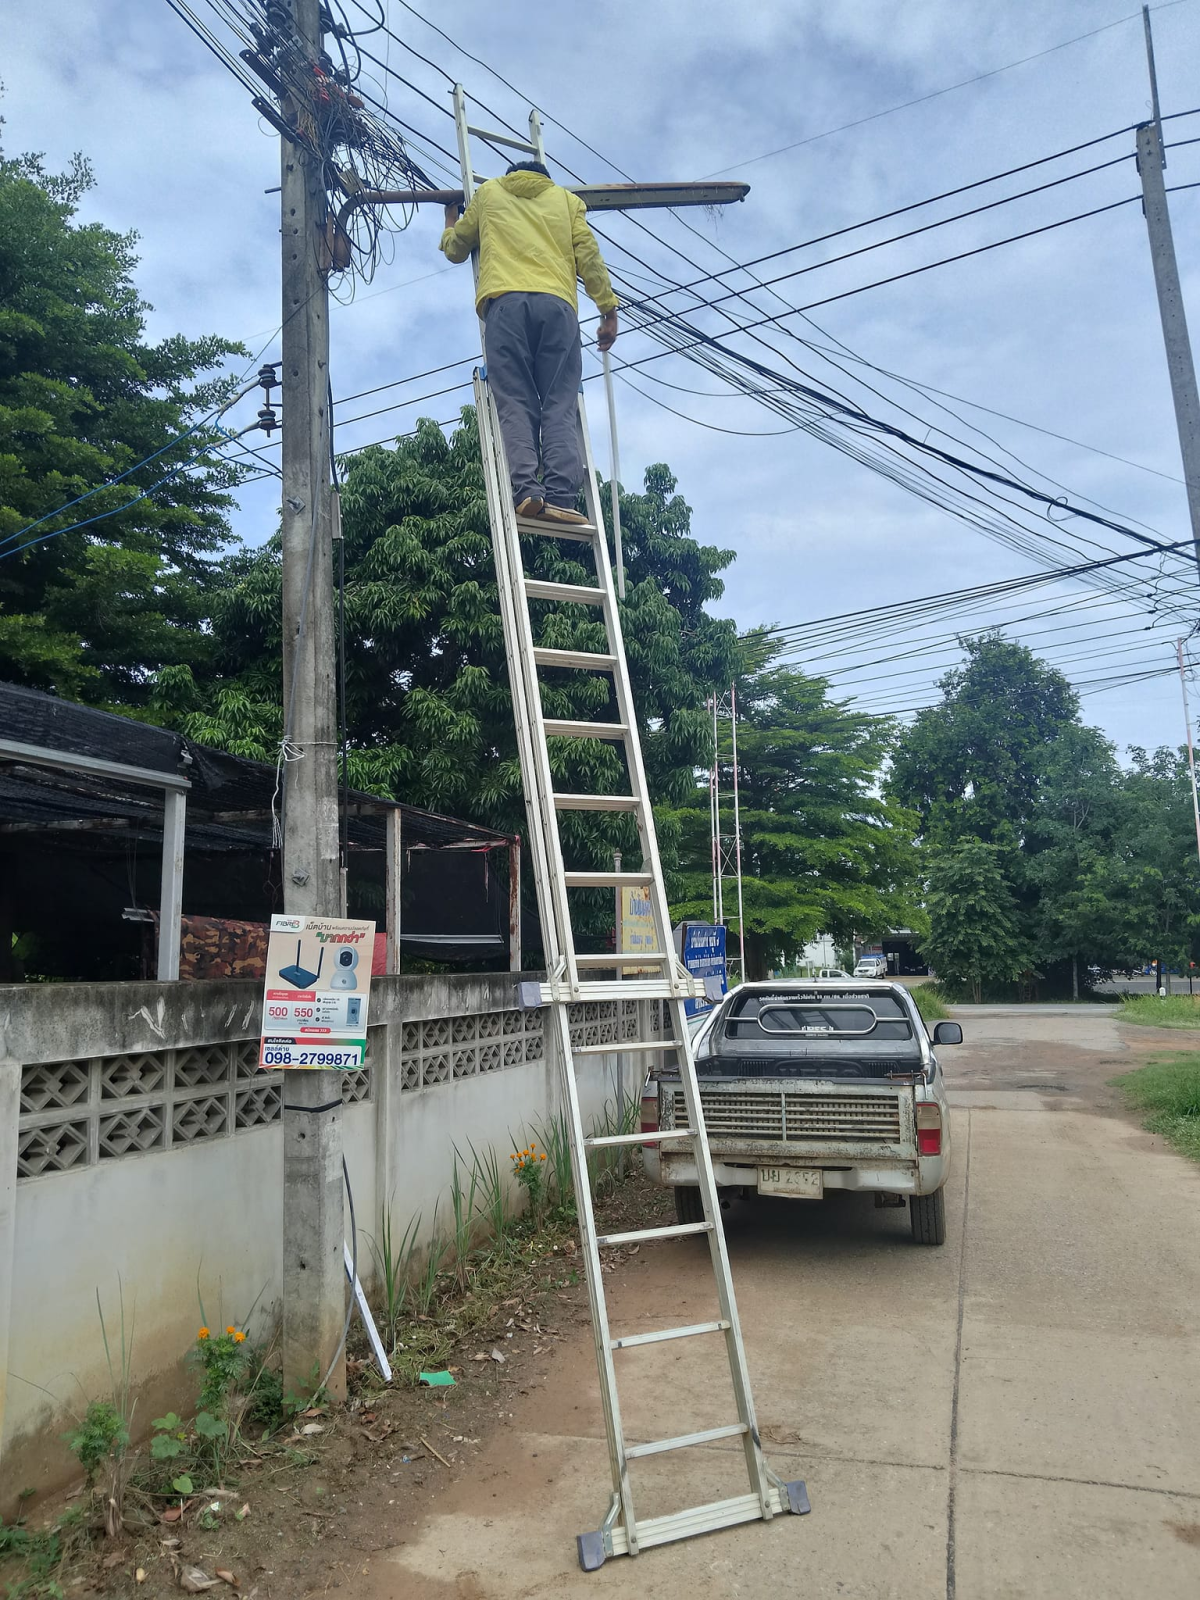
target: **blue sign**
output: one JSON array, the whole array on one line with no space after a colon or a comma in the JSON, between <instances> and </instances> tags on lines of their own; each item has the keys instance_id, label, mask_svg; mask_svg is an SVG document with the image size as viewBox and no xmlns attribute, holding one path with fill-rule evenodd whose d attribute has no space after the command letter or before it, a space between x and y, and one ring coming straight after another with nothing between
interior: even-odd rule
<instances>
[{"instance_id":1,"label":"blue sign","mask_svg":"<svg viewBox=\"0 0 1200 1600\"><path fill-rule=\"evenodd\" d=\"M718 978L722 996L728 990L726 958L726 929L722 926L697 923L686 923L682 925L681 958L684 965L692 975L704 979ZM694 1016L705 1012L711 1008L705 1001L690 999L685 1002L686 1015Z\"/></svg>"}]
</instances>

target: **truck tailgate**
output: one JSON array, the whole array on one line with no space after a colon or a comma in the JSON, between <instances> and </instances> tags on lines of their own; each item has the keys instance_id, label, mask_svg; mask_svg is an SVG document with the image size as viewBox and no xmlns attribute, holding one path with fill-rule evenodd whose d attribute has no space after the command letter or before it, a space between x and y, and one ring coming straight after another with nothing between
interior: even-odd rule
<instances>
[{"instance_id":1,"label":"truck tailgate","mask_svg":"<svg viewBox=\"0 0 1200 1600\"><path fill-rule=\"evenodd\" d=\"M824 1164L867 1156L917 1160L913 1090L906 1086L858 1084L848 1093L842 1085L789 1082L774 1087L759 1080L699 1080L709 1145L714 1154L750 1158L814 1159ZM663 1082L659 1109L662 1128L687 1126L687 1111L681 1087Z\"/></svg>"}]
</instances>

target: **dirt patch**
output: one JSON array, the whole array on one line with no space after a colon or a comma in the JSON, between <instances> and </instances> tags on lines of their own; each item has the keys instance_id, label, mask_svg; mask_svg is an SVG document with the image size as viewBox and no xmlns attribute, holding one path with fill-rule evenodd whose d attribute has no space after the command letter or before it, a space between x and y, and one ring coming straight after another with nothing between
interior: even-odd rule
<instances>
[{"instance_id":1,"label":"dirt patch","mask_svg":"<svg viewBox=\"0 0 1200 1600\"><path fill-rule=\"evenodd\" d=\"M56 1593L126 1595L158 1600L188 1591L190 1568L215 1581L209 1593L263 1598L323 1594L354 1584L371 1553L399 1545L442 1490L471 1474L485 1451L509 1425L517 1402L548 1381L561 1348L591 1324L578 1242L561 1231L509 1282L506 1297L463 1317L461 1307L471 1296L450 1297L429 1331L457 1382L450 1388L382 1387L360 1334L351 1340L350 1401L345 1408L314 1408L268 1439L248 1441L222 1486L208 1485L185 1501L131 1490L125 1539L110 1541L79 1530L68 1541L63 1562L27 1587L15 1589L31 1576L27 1560L0 1557L0 1581L32 1599ZM610 1232L660 1225L673 1216L669 1191L654 1187L638 1172L597 1205L597 1221ZM35 1535L75 1508L90 1523L86 1494L41 1504L27 1525ZM468 1571L437 1587L464 1600L481 1592ZM609 1272L640 1254L637 1248L605 1254ZM491 1483L479 1486L482 1499L502 1490ZM537 1462L521 1463L536 1475Z\"/></svg>"},{"instance_id":2,"label":"dirt patch","mask_svg":"<svg viewBox=\"0 0 1200 1600\"><path fill-rule=\"evenodd\" d=\"M1165 1524L1181 1541L1189 1545L1200 1548L1200 1522L1184 1523L1169 1521Z\"/></svg>"}]
</instances>

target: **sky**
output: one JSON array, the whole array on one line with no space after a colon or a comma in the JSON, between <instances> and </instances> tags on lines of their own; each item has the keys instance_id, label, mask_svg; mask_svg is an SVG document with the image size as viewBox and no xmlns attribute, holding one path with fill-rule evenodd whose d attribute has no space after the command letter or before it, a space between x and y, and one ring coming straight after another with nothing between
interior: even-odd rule
<instances>
[{"instance_id":1,"label":"sky","mask_svg":"<svg viewBox=\"0 0 1200 1600\"><path fill-rule=\"evenodd\" d=\"M1025 549L1013 550L675 355L632 368L616 386L623 484L638 489L647 464L669 462L701 542L736 551L716 612L747 626L784 625L788 662L829 677L833 692L873 711L906 714L938 697L934 682L961 658L954 634L996 622L1065 671L1083 694L1083 714L1124 751L1184 738L1174 641L1200 622L1196 570L1182 557L1153 555L1112 568L1112 590L1078 578L929 622L905 604L933 594L1146 547L1073 515L1082 506L1163 544L1188 539L1190 527L1145 224L1138 200L990 251L979 247L1138 195L1132 130L1150 109L1141 17L1120 0L966 6L944 0L758 1L753 7L689 0L530 8L462 0L341 0L365 50L363 87L421 135L417 161L449 187L450 81L461 80L480 120L523 125L536 99L555 176L685 180L717 173L752 184L744 204L679 216L595 217L607 260L644 292L850 229L753 269L762 277L793 275L764 291L744 272L699 286L700 296L745 292L707 311L677 292L665 304L736 350L851 402L926 442L1063 499L1056 510L1024 501ZM279 353L278 138L250 107L248 93L162 0L14 0L3 75L4 148L43 151L52 170L82 150L97 176L80 215L136 235L150 337L213 332L245 342L257 361ZM411 430L418 415L449 423L469 396L470 359L479 349L468 268L449 268L437 251L442 210L428 207L387 244L372 283L342 283L330 320L340 451ZM1185 302L1200 320L1200 187L1200 116L1196 87L1200 0L1152 8L1171 206ZM277 479L241 489L235 533L255 545L276 527ZM859 223L1108 135L1115 137L884 223ZM596 456L609 470L602 385L586 382ZM659 353L646 334L626 331L613 352L617 368ZM761 328L759 345L729 322L781 313L808 307ZM1008 202L893 243L893 235L996 201ZM517 88L515 92L432 29L424 16ZM862 612L900 605L883 628L866 628ZM955 474L953 481L995 505L996 490ZM236 50L206 0L193 7ZM258 403L251 397L226 420L243 427ZM836 423L825 431L851 444L861 435ZM1022 199L1013 195L1106 164ZM498 159L480 151L476 166L491 176ZM453 371L395 384L455 360ZM975 251L924 273L912 269Z\"/></svg>"}]
</instances>

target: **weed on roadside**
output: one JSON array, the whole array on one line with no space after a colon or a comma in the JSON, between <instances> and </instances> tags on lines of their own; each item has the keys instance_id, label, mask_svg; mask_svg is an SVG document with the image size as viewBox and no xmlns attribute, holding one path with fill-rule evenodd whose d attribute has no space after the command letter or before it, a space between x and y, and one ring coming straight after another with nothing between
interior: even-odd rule
<instances>
[{"instance_id":1,"label":"weed on roadside","mask_svg":"<svg viewBox=\"0 0 1200 1600\"><path fill-rule=\"evenodd\" d=\"M1144 1127L1166 1138L1174 1147L1194 1160L1200 1161L1200 1053L1181 1053L1156 1057L1141 1068L1111 1080L1143 1115Z\"/></svg>"},{"instance_id":2,"label":"weed on roadside","mask_svg":"<svg viewBox=\"0 0 1200 1600\"><path fill-rule=\"evenodd\" d=\"M64 1600L63 1580L65 1564L87 1538L83 1510L75 1508L64 1513L50 1527L37 1531L30 1530L23 1521L7 1524L0 1518L0 1576L4 1577L7 1600Z\"/></svg>"},{"instance_id":3,"label":"weed on roadside","mask_svg":"<svg viewBox=\"0 0 1200 1600\"><path fill-rule=\"evenodd\" d=\"M1124 997L1117 1015L1117 1021L1138 1025L1182 1029L1200 1029L1200 995L1180 995L1163 996L1151 995L1128 995Z\"/></svg>"},{"instance_id":4,"label":"weed on roadside","mask_svg":"<svg viewBox=\"0 0 1200 1600\"><path fill-rule=\"evenodd\" d=\"M912 997L923 1020L927 1022L949 1019L951 1013L946 1003L946 998L935 983L914 985L910 991Z\"/></svg>"}]
</instances>

